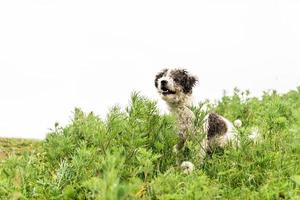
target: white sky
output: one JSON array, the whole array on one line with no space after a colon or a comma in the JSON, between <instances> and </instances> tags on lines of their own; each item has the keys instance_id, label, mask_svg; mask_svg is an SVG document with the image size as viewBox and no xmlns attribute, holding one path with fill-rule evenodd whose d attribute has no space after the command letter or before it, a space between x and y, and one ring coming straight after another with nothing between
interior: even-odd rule
<instances>
[{"instance_id":1,"label":"white sky","mask_svg":"<svg viewBox=\"0 0 300 200\"><path fill-rule=\"evenodd\" d=\"M0 136L13 137L43 138L56 121L64 124L68 122L75 106L80 107L85 111L92 111L104 117L110 107L116 104L126 105L133 90L154 99L159 99L153 84L154 75L163 67L183 67L188 69L199 77L200 82L194 92L196 101L200 101L206 98L214 99L220 97L224 89L230 91L236 86L242 89L249 89L256 95L267 89L276 89L282 92L293 89L300 84L300 1L294 0L236 0L177 1L173 0L163 1L122 0L118 1L32 0L0 1ZM160 109L165 109L164 104L159 100Z\"/></svg>"}]
</instances>

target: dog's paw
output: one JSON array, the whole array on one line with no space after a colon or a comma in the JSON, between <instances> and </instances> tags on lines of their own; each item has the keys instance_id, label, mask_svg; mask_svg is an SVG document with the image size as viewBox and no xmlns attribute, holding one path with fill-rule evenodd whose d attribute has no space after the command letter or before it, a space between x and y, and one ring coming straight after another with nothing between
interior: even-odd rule
<instances>
[{"instance_id":1,"label":"dog's paw","mask_svg":"<svg viewBox=\"0 0 300 200\"><path fill-rule=\"evenodd\" d=\"M180 167L183 171L185 174L189 174L193 172L194 170L194 164L192 162L188 161L185 161L181 163Z\"/></svg>"}]
</instances>

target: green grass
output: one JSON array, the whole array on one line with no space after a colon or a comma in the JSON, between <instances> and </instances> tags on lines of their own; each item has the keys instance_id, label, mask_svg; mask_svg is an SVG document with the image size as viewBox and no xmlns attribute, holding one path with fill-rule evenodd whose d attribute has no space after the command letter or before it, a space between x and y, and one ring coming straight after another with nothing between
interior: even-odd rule
<instances>
[{"instance_id":1,"label":"green grass","mask_svg":"<svg viewBox=\"0 0 300 200\"><path fill-rule=\"evenodd\" d=\"M185 150L181 156L195 164L196 168L192 174L184 174L176 165L176 159L172 149L176 142L176 135L175 120L173 116L160 114L156 106L156 102L134 93L128 106L124 109L116 107L110 111L104 120L92 113L86 113L79 109L75 109L73 118L67 126L63 127L56 124L43 141L37 141L1 139L0 144L2 154L0 158L0 199L300 199L300 88L282 95L273 92L265 93L261 99L249 97L249 93L235 89L234 96L224 96L218 103L204 102L192 108L196 116L195 125L199 131L206 113L200 109L204 105L211 111L217 112L232 120L239 118L243 121L243 126L239 131L241 139L241 148L236 149L228 148L216 153L210 158L206 158L204 164L200 165L198 156L199 144L199 135L190 137ZM248 140L247 136L253 127L258 129L262 137L258 144Z\"/></svg>"}]
</instances>

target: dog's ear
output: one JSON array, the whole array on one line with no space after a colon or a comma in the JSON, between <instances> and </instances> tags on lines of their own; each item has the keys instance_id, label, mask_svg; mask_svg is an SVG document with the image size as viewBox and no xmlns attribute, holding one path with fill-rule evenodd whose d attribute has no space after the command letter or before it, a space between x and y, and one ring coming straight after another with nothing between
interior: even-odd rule
<instances>
[{"instance_id":1,"label":"dog's ear","mask_svg":"<svg viewBox=\"0 0 300 200\"><path fill-rule=\"evenodd\" d=\"M189 74L187 70L183 69L177 69L172 72L172 76L175 82L181 86L184 93L187 94L192 92L192 88L196 85L197 79L196 77Z\"/></svg>"},{"instance_id":2,"label":"dog's ear","mask_svg":"<svg viewBox=\"0 0 300 200\"><path fill-rule=\"evenodd\" d=\"M158 73L155 77L155 82L154 80L155 84L156 89L158 86L158 79L164 76L168 69L163 69L162 71Z\"/></svg>"},{"instance_id":3,"label":"dog's ear","mask_svg":"<svg viewBox=\"0 0 300 200\"><path fill-rule=\"evenodd\" d=\"M187 73L186 72L186 76L183 84L183 92L187 94L187 93L191 93L193 88L196 84L198 81L198 79L194 76L192 76Z\"/></svg>"}]
</instances>

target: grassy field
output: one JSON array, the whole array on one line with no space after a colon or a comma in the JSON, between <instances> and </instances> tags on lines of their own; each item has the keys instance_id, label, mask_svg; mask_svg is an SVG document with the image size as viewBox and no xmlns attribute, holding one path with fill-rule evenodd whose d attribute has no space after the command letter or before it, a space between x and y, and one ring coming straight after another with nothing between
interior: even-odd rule
<instances>
[{"instance_id":1,"label":"grassy field","mask_svg":"<svg viewBox=\"0 0 300 200\"><path fill-rule=\"evenodd\" d=\"M63 127L56 124L43 141L8 139L0 139L0 199L177 199L300 199L300 87L296 90L283 94L279 94L274 91L265 93L261 99L250 97L249 92L235 89L232 96L224 96L219 102L203 102L192 108L196 116L195 126L199 131L204 117L210 111L218 112L231 120L242 119L243 125L239 130L241 142L241 147L237 149L229 148L216 152L201 165L198 158L200 131L194 136L190 136L185 149L181 154L182 158L195 163L195 171L190 174L185 174L177 167L172 149L176 142L176 135L175 120L173 116L160 114L155 102L136 93L132 95L131 102L125 109L116 107L110 111L104 120L92 113L86 113L79 109L75 108L73 118L67 126ZM253 128L257 129L261 137L257 143L247 139ZM209 109L205 112L200 108L204 106Z\"/></svg>"},{"instance_id":2,"label":"grassy field","mask_svg":"<svg viewBox=\"0 0 300 200\"><path fill-rule=\"evenodd\" d=\"M0 161L10 156L21 156L25 154L30 154L36 151L39 147L41 143L40 141L36 140L25 139L11 138L0 138Z\"/></svg>"}]
</instances>

